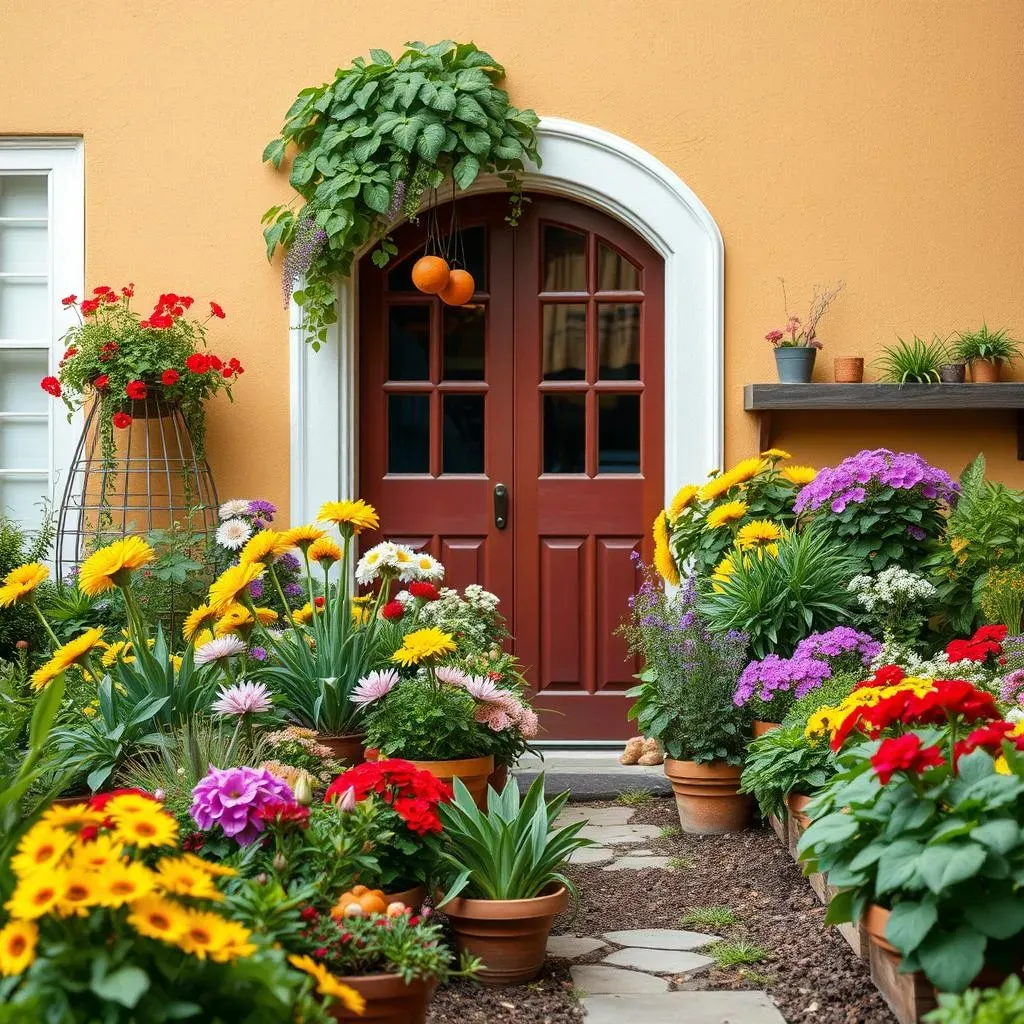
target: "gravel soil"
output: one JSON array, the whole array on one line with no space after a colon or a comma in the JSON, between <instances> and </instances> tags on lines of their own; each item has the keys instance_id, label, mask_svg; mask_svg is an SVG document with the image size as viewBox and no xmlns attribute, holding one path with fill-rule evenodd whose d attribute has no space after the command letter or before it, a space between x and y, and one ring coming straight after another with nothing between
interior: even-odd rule
<instances>
[{"instance_id":1,"label":"gravel soil","mask_svg":"<svg viewBox=\"0 0 1024 1024\"><path fill-rule=\"evenodd\" d=\"M607 931L647 927L680 928L680 918L692 909L712 906L732 909L737 923L714 931L728 939L742 938L763 948L768 955L755 966L709 970L674 986L692 989L766 989L790 1024L895 1024L895 1019L870 981L868 971L835 930L824 925L825 910L769 827L718 837L678 834L678 820L672 800L656 799L636 809L631 824L652 824L674 831L643 848L681 860L671 871L657 869L605 871L599 866L575 866L568 871L581 892L580 905L556 921L555 931L597 936ZM429 1024L566 1024L582 1020L581 1008L573 994L566 961L549 959L541 979L528 986L496 990L459 982L438 993L428 1018ZM600 962L607 950L580 961Z\"/></svg>"}]
</instances>

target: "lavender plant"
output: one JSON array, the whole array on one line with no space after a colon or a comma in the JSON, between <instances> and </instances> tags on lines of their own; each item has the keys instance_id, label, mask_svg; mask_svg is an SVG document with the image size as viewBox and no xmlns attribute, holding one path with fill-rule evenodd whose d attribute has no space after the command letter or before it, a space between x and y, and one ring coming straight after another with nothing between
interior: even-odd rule
<instances>
[{"instance_id":1,"label":"lavender plant","mask_svg":"<svg viewBox=\"0 0 1024 1024\"><path fill-rule=\"evenodd\" d=\"M639 685L626 692L635 699L629 713L643 735L659 739L670 757L699 763L722 762L735 765L742 764L750 720L749 712L732 701L738 674L746 661L747 634L733 630L714 634L698 608L696 584L692 578L675 591L668 592L653 569L641 565L642 585L631 601L631 617L618 631L625 637L630 654L642 656L645 663Z\"/></svg>"}]
</instances>

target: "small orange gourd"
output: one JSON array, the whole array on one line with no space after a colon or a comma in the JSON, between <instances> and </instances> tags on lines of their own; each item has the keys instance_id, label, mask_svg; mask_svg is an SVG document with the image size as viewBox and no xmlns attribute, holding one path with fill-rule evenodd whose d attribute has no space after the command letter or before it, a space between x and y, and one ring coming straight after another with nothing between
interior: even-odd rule
<instances>
[{"instance_id":1,"label":"small orange gourd","mask_svg":"<svg viewBox=\"0 0 1024 1024\"><path fill-rule=\"evenodd\" d=\"M348 916L357 916L356 909L360 914L385 914L388 909L388 903L382 890L371 890L362 885L356 885L350 890L342 894L331 912L332 917L338 919Z\"/></svg>"},{"instance_id":2,"label":"small orange gourd","mask_svg":"<svg viewBox=\"0 0 1024 1024\"><path fill-rule=\"evenodd\" d=\"M439 294L448 283L450 272L449 264L442 258L437 256L426 255L417 260L412 269L411 275L414 286L422 292L429 294Z\"/></svg>"},{"instance_id":3,"label":"small orange gourd","mask_svg":"<svg viewBox=\"0 0 1024 1024\"><path fill-rule=\"evenodd\" d=\"M449 278L444 288L440 291L439 296L446 305L459 306L463 305L471 299L475 291L475 280L467 270L455 269L450 271Z\"/></svg>"}]
</instances>

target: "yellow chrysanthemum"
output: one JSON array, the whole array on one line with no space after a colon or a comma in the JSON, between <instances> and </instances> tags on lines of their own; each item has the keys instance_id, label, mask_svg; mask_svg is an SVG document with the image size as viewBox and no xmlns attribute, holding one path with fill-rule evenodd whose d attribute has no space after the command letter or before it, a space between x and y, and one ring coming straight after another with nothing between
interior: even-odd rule
<instances>
[{"instance_id":1,"label":"yellow chrysanthemum","mask_svg":"<svg viewBox=\"0 0 1024 1024\"><path fill-rule=\"evenodd\" d=\"M208 604L220 617L229 607L237 602L239 597L249 584L262 575L265 568L264 563L250 562L229 567L214 581L209 590Z\"/></svg>"},{"instance_id":2,"label":"yellow chrysanthemum","mask_svg":"<svg viewBox=\"0 0 1024 1024\"><path fill-rule=\"evenodd\" d=\"M74 841L74 837L64 829L56 828L44 823L38 823L21 838L11 862L12 871L19 877L24 877L36 871L45 869L50 870L59 864L61 860Z\"/></svg>"},{"instance_id":3,"label":"yellow chrysanthemum","mask_svg":"<svg viewBox=\"0 0 1024 1024\"><path fill-rule=\"evenodd\" d=\"M348 531L358 534L366 530L376 530L379 526L379 516L376 510L362 499L354 500L330 501L323 504L317 517L320 521L331 522L339 526L343 532Z\"/></svg>"},{"instance_id":4,"label":"yellow chrysanthemum","mask_svg":"<svg viewBox=\"0 0 1024 1024\"><path fill-rule=\"evenodd\" d=\"M161 805L155 798L137 793L126 792L113 797L104 804L103 813L105 817L117 817L127 815L145 814L161 809Z\"/></svg>"},{"instance_id":5,"label":"yellow chrysanthemum","mask_svg":"<svg viewBox=\"0 0 1024 1024\"><path fill-rule=\"evenodd\" d=\"M213 876L204 867L199 867L193 862L186 862L179 858L165 857L159 860L156 866L156 874L155 883L158 888L169 894L219 901L223 899L213 880Z\"/></svg>"},{"instance_id":6,"label":"yellow chrysanthemum","mask_svg":"<svg viewBox=\"0 0 1024 1024\"><path fill-rule=\"evenodd\" d=\"M371 614L370 610L364 607L356 606L351 607L351 616L353 624L358 626L367 624L371 619Z\"/></svg>"},{"instance_id":7,"label":"yellow chrysanthemum","mask_svg":"<svg viewBox=\"0 0 1024 1024\"><path fill-rule=\"evenodd\" d=\"M66 869L52 868L48 870L40 870L20 879L5 907L13 918L21 920L33 920L50 912L61 898L67 875Z\"/></svg>"},{"instance_id":8,"label":"yellow chrysanthemum","mask_svg":"<svg viewBox=\"0 0 1024 1024\"><path fill-rule=\"evenodd\" d=\"M686 485L679 490L672 500L667 510L667 517L670 523L675 524L683 513L689 506L698 493L699 488L695 485Z\"/></svg>"},{"instance_id":9,"label":"yellow chrysanthemum","mask_svg":"<svg viewBox=\"0 0 1024 1024\"><path fill-rule=\"evenodd\" d=\"M186 852L179 855L179 860L196 868L202 870L215 877L236 877L239 871L229 866L211 861L207 861L192 853Z\"/></svg>"},{"instance_id":10,"label":"yellow chrysanthemum","mask_svg":"<svg viewBox=\"0 0 1024 1024\"><path fill-rule=\"evenodd\" d=\"M241 564L251 564L271 562L285 554L293 545L287 542L285 534L267 529L254 534L241 550L239 560Z\"/></svg>"},{"instance_id":11,"label":"yellow chrysanthemum","mask_svg":"<svg viewBox=\"0 0 1024 1024\"><path fill-rule=\"evenodd\" d=\"M154 560L156 554L147 542L140 537L130 536L97 550L82 563L78 575L78 587L86 595L92 597L126 583L130 572Z\"/></svg>"},{"instance_id":12,"label":"yellow chrysanthemum","mask_svg":"<svg viewBox=\"0 0 1024 1024\"><path fill-rule=\"evenodd\" d=\"M78 844L72 849L70 866L72 870L79 869L93 871L103 871L119 863L124 855L124 846L106 834L99 834L92 841Z\"/></svg>"},{"instance_id":13,"label":"yellow chrysanthemum","mask_svg":"<svg viewBox=\"0 0 1024 1024\"><path fill-rule=\"evenodd\" d=\"M111 667L116 661L120 660L130 663L136 659L130 656L132 648L130 643L126 641L118 641L107 646L101 658L101 662L104 667Z\"/></svg>"},{"instance_id":14,"label":"yellow chrysanthemum","mask_svg":"<svg viewBox=\"0 0 1024 1024\"><path fill-rule=\"evenodd\" d=\"M168 943L175 943L184 932L187 924L187 914L184 908L175 902L156 895L151 895L136 901L131 905L131 912L128 917L128 922L138 934Z\"/></svg>"},{"instance_id":15,"label":"yellow chrysanthemum","mask_svg":"<svg viewBox=\"0 0 1024 1024\"><path fill-rule=\"evenodd\" d=\"M38 929L34 923L27 921L9 921L0 932L0 974L7 976L20 975L33 963L39 934Z\"/></svg>"},{"instance_id":16,"label":"yellow chrysanthemum","mask_svg":"<svg viewBox=\"0 0 1024 1024\"><path fill-rule=\"evenodd\" d=\"M744 525L737 531L736 542L741 549L745 550L772 545L777 548L776 543L783 537L784 531L779 525L770 520L763 519L753 521Z\"/></svg>"},{"instance_id":17,"label":"yellow chrysanthemum","mask_svg":"<svg viewBox=\"0 0 1024 1024\"><path fill-rule=\"evenodd\" d=\"M103 627L93 627L57 649L49 660L32 674L30 681L33 689L40 690L60 674L77 663L102 643Z\"/></svg>"},{"instance_id":18,"label":"yellow chrysanthemum","mask_svg":"<svg viewBox=\"0 0 1024 1024\"><path fill-rule=\"evenodd\" d=\"M137 862L127 864L117 863L101 874L98 899L101 906L116 907L129 903L131 904L150 895L156 886L156 880L152 872L143 864Z\"/></svg>"},{"instance_id":19,"label":"yellow chrysanthemum","mask_svg":"<svg viewBox=\"0 0 1024 1024\"><path fill-rule=\"evenodd\" d=\"M680 577L672 553L669 541L669 527L666 513L663 509L655 519L652 530L654 542L654 568L666 582L673 586L678 585Z\"/></svg>"},{"instance_id":20,"label":"yellow chrysanthemum","mask_svg":"<svg viewBox=\"0 0 1024 1024\"><path fill-rule=\"evenodd\" d=\"M99 875L80 869L75 869L67 872L61 892L54 911L60 916L86 916L92 907L99 905L100 897Z\"/></svg>"},{"instance_id":21,"label":"yellow chrysanthemum","mask_svg":"<svg viewBox=\"0 0 1024 1024\"><path fill-rule=\"evenodd\" d=\"M213 631L215 636L219 637L229 633L246 632L254 626L255 621L252 615L246 607L238 602L230 606L215 623Z\"/></svg>"},{"instance_id":22,"label":"yellow chrysanthemum","mask_svg":"<svg viewBox=\"0 0 1024 1024\"><path fill-rule=\"evenodd\" d=\"M95 810L90 809L86 801L69 805L59 804L53 804L44 812L40 819L39 824L55 828L63 828L70 827L76 829L86 825L100 825L104 818L104 814Z\"/></svg>"},{"instance_id":23,"label":"yellow chrysanthemum","mask_svg":"<svg viewBox=\"0 0 1024 1024\"><path fill-rule=\"evenodd\" d=\"M30 599L36 588L50 575L47 567L39 563L27 563L13 569L4 577L3 584L0 588L0 608L6 608L21 600Z\"/></svg>"},{"instance_id":24,"label":"yellow chrysanthemum","mask_svg":"<svg viewBox=\"0 0 1024 1024\"><path fill-rule=\"evenodd\" d=\"M726 474L736 483L743 483L751 479L768 468L766 461L759 456L743 460L730 469Z\"/></svg>"},{"instance_id":25,"label":"yellow chrysanthemum","mask_svg":"<svg viewBox=\"0 0 1024 1024\"><path fill-rule=\"evenodd\" d=\"M157 847L171 845L176 841L178 829L177 821L168 814L152 805L153 810L143 810L133 813L116 813L108 803L108 809L114 820L114 837L123 843L141 848Z\"/></svg>"},{"instance_id":26,"label":"yellow chrysanthemum","mask_svg":"<svg viewBox=\"0 0 1024 1024\"><path fill-rule=\"evenodd\" d=\"M708 528L717 529L723 526L741 519L746 515L749 507L746 501L739 500L732 500L717 506L709 511L706 517L705 522Z\"/></svg>"},{"instance_id":27,"label":"yellow chrysanthemum","mask_svg":"<svg viewBox=\"0 0 1024 1024\"><path fill-rule=\"evenodd\" d=\"M291 616L294 622L301 625L308 623L313 618L314 608L308 601L302 608L292 611ZM318 607L317 612L322 614L323 609Z\"/></svg>"},{"instance_id":28,"label":"yellow chrysanthemum","mask_svg":"<svg viewBox=\"0 0 1024 1024\"><path fill-rule=\"evenodd\" d=\"M698 500L703 501L713 500L723 495L738 483L728 473L721 473L711 479L699 488L697 495Z\"/></svg>"},{"instance_id":29,"label":"yellow chrysanthemum","mask_svg":"<svg viewBox=\"0 0 1024 1024\"><path fill-rule=\"evenodd\" d=\"M257 947L249 941L252 934L240 924L225 919L214 913L188 909L183 930L174 942L182 950L201 959L209 958L217 962L229 962L241 956L251 955Z\"/></svg>"},{"instance_id":30,"label":"yellow chrysanthemum","mask_svg":"<svg viewBox=\"0 0 1024 1024\"><path fill-rule=\"evenodd\" d=\"M726 553L712 571L711 576L713 590L717 593L721 593L723 590L722 584L728 581L736 570L736 564L732 553Z\"/></svg>"},{"instance_id":31,"label":"yellow chrysanthemum","mask_svg":"<svg viewBox=\"0 0 1024 1024\"><path fill-rule=\"evenodd\" d=\"M306 551L312 545L326 536L326 532L311 524L294 527L284 532L283 536L288 544L288 548L297 547L301 550Z\"/></svg>"},{"instance_id":32,"label":"yellow chrysanthemum","mask_svg":"<svg viewBox=\"0 0 1024 1024\"><path fill-rule=\"evenodd\" d=\"M789 459L793 457L789 452L774 447L760 453L762 459L779 460Z\"/></svg>"},{"instance_id":33,"label":"yellow chrysanthemum","mask_svg":"<svg viewBox=\"0 0 1024 1024\"><path fill-rule=\"evenodd\" d=\"M310 545L307 552L307 557L312 561L318 562L324 565L331 564L338 561L342 558L342 551L339 545L328 537L321 537Z\"/></svg>"},{"instance_id":34,"label":"yellow chrysanthemum","mask_svg":"<svg viewBox=\"0 0 1024 1024\"><path fill-rule=\"evenodd\" d=\"M204 603L193 609L185 619L182 629L183 638L188 642L192 641L199 632L218 618L216 611L209 605Z\"/></svg>"},{"instance_id":35,"label":"yellow chrysanthemum","mask_svg":"<svg viewBox=\"0 0 1024 1024\"><path fill-rule=\"evenodd\" d=\"M805 486L814 480L818 472L814 467L802 465L784 466L780 471L781 476L791 483L797 486Z\"/></svg>"},{"instance_id":36,"label":"yellow chrysanthemum","mask_svg":"<svg viewBox=\"0 0 1024 1024\"><path fill-rule=\"evenodd\" d=\"M409 632L404 638L402 646L392 655L392 660L406 667L418 665L454 651L456 647L452 634L443 631L434 626Z\"/></svg>"},{"instance_id":37,"label":"yellow chrysanthemum","mask_svg":"<svg viewBox=\"0 0 1024 1024\"><path fill-rule=\"evenodd\" d=\"M967 548L969 543L967 539L959 536L955 536L950 539L950 547L954 555L960 555Z\"/></svg>"},{"instance_id":38,"label":"yellow chrysanthemum","mask_svg":"<svg viewBox=\"0 0 1024 1024\"><path fill-rule=\"evenodd\" d=\"M197 650L205 644L214 639L213 631L209 629L202 629L194 636L193 641L194 646Z\"/></svg>"},{"instance_id":39,"label":"yellow chrysanthemum","mask_svg":"<svg viewBox=\"0 0 1024 1024\"><path fill-rule=\"evenodd\" d=\"M325 966L307 955L301 956L292 954L288 958L290 964L316 979L318 994L338 999L347 1011L361 1016L365 1009L365 999L359 992L341 982L330 973Z\"/></svg>"},{"instance_id":40,"label":"yellow chrysanthemum","mask_svg":"<svg viewBox=\"0 0 1024 1024\"><path fill-rule=\"evenodd\" d=\"M351 603L356 606L362 607L371 604L374 598L370 593L366 595L358 595L351 597Z\"/></svg>"}]
</instances>

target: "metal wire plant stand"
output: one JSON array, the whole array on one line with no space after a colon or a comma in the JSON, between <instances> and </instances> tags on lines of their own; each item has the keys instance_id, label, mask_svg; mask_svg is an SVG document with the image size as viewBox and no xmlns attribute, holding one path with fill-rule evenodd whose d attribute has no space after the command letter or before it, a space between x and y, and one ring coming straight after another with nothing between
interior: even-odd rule
<instances>
[{"instance_id":1,"label":"metal wire plant stand","mask_svg":"<svg viewBox=\"0 0 1024 1024\"><path fill-rule=\"evenodd\" d=\"M115 430L113 452L103 452L99 402L91 406L71 464L58 516L55 562L58 578L63 580L94 548L129 534L147 535L153 531L174 529L177 524L188 524L193 531L213 538L218 524L218 495L207 459L199 457L179 405L152 393L146 399L132 401L124 407L133 420L127 428Z\"/></svg>"}]
</instances>

